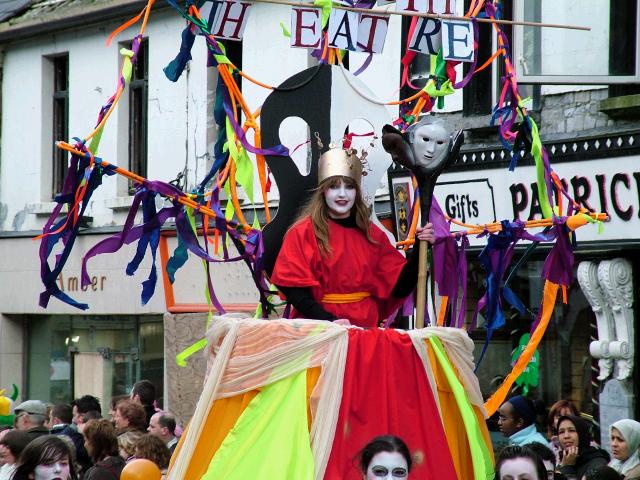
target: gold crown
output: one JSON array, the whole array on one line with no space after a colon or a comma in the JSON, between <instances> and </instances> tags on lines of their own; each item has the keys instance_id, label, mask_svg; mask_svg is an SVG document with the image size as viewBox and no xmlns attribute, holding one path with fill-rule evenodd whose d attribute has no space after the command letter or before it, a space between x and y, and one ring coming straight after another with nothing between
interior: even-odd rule
<instances>
[{"instance_id":1,"label":"gold crown","mask_svg":"<svg viewBox=\"0 0 640 480\"><path fill-rule=\"evenodd\" d=\"M329 150L322 154L319 160L318 169L318 184L326 179L335 176L342 176L352 178L356 183L360 185L363 174L363 164L366 160L366 152L363 152L361 156L358 156L358 151L352 148L345 149L330 145Z\"/></svg>"}]
</instances>

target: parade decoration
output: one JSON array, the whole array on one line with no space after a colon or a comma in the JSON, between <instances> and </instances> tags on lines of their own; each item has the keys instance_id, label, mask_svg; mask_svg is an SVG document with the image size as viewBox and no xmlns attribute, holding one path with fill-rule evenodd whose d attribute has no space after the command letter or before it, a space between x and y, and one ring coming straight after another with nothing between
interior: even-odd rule
<instances>
[{"instance_id":1,"label":"parade decoration","mask_svg":"<svg viewBox=\"0 0 640 480\"><path fill-rule=\"evenodd\" d=\"M537 387L539 382L539 372L540 354L536 350L529 363L515 382L517 386L521 388L523 396L527 396L531 387ZM512 364L515 364L520 355L524 350L529 342L530 338L530 333L525 333L520 338L518 347L515 350L512 356Z\"/></svg>"},{"instance_id":2,"label":"parade decoration","mask_svg":"<svg viewBox=\"0 0 640 480\"><path fill-rule=\"evenodd\" d=\"M493 462L480 389L473 371L473 343L463 330L432 327L419 330L401 331L390 329L350 329L328 322L309 320L254 320L224 316L215 318L208 333L208 369L203 391L189 426L179 443L169 473L169 479L214 478L236 479L257 478L336 479L362 479L353 460L359 450L372 438L383 433L401 435L415 453L412 476L418 477L493 479ZM373 358L377 367L371 368Z\"/></svg>"},{"instance_id":3,"label":"parade decoration","mask_svg":"<svg viewBox=\"0 0 640 480\"><path fill-rule=\"evenodd\" d=\"M517 241L553 242L542 273L545 279L543 299L529 341L500 388L484 405L491 415L505 399L512 386L531 360L550 320L559 289L564 297L572 279L575 230L586 224L606 220L606 215L588 211L573 200L551 167L536 124L527 111L527 100L520 96L506 36L501 26L506 23L565 28L581 27L503 21L500 1L473 0L464 17L454 17L450 0L399 1L395 12L376 9L373 2L345 5L319 0L314 4L292 4L292 46L309 48L319 64L276 87L264 84L232 64L218 39L241 40L252 3L239 1L205 2L166 0L187 22L176 58L164 69L168 79L176 82L191 59L191 49L197 37L203 38L209 50L209 65L218 72L214 118L219 130L211 170L191 192L184 192L170 183L146 179L97 157L102 132L128 84L154 1L150 0L140 14L113 33L110 41L125 29L141 21L140 33L135 36L130 50L122 49L123 65L114 94L101 109L94 130L84 138L58 142L58 146L72 153L62 193L56 199L57 205L39 235L42 283L41 306L46 307L51 297L83 310L89 307L65 294L56 284L77 238L81 220L93 194L107 176L121 174L135 181L136 195L122 232L100 242L84 255L82 270L82 286L90 285L89 262L94 255L117 252L122 245L137 242L137 252L125 271L133 276L148 251L152 267L149 277L142 283L141 300L144 305L154 293L157 280L155 261L160 229L172 217L175 221L179 244L165 267L172 282L190 252L204 261L206 296L211 314L225 310L216 297L208 264L221 261L244 261L250 270L260 297L260 315L267 316L273 311L273 292L267 281L283 235L292 220L292 214L318 178L314 172L300 185L289 184L283 189L280 183L286 176L288 149L279 143L277 109L270 109L268 103L284 102L290 92L302 91L312 82L338 72L357 96L375 105L400 105L400 116L392 123L401 136L423 116L443 107L446 97L467 84L473 76L499 58L505 69L500 97L493 110L491 125L497 126L501 143L511 153L511 170L524 154L535 159L538 199L543 219L525 222L507 221L478 225L466 224L444 216L436 201L428 208L430 184L416 174L421 198L410 215L408 240L397 243L400 248L411 246L422 207L422 223L429 217L436 227L433 275L443 300L435 325L464 328L467 235L488 236L487 245L480 259L487 276L487 289L477 306L487 320L486 350L493 331L504 324L503 302L518 308L523 305L508 287L509 264ZM388 14L412 16L404 58L402 84L417 91L407 98L383 102L353 80L369 62L351 76L342 64L345 50L375 53L383 49ZM274 221L265 207L266 227L246 220L239 202L238 188L242 188L254 206L253 177L258 176L262 203L266 206L272 177L278 184L282 200ZM488 61L477 67L478 22L493 23L499 47ZM408 79L408 69L417 54L431 53L431 76L424 89L415 88ZM272 91L273 98L262 107L248 105L236 83L240 77ZM322 132L325 143L335 140L331 129L308 116L310 128ZM464 78L458 80L455 67L462 60L471 66ZM313 107L328 114L330 106L322 103L321 95ZM158 210L154 198L162 196L171 204ZM134 226L135 213L142 207L143 223ZM188 351L189 355L205 345L204 340ZM231 242L239 254L233 256L227 247ZM456 275L446 274L452 268L462 277L462 286ZM226 205L219 199L223 190L228 194ZM544 229L542 233L530 234L529 228ZM50 259L61 243L62 251Z\"/></svg>"},{"instance_id":4,"label":"parade decoration","mask_svg":"<svg viewBox=\"0 0 640 480\"><path fill-rule=\"evenodd\" d=\"M5 390L0 388L0 426L5 426L13 428L14 424L15 417L13 409L19 393L18 388L15 384L11 384L13 389L11 396L4 396Z\"/></svg>"}]
</instances>

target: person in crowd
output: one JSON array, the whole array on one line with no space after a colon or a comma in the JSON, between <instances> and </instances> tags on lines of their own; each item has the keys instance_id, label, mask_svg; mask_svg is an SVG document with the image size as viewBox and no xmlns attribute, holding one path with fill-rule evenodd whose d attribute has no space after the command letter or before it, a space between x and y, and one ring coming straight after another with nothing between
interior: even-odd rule
<instances>
[{"instance_id":1,"label":"person in crowd","mask_svg":"<svg viewBox=\"0 0 640 480\"><path fill-rule=\"evenodd\" d=\"M130 399L130 395L116 395L111 398L110 402L109 413L109 417L108 417L113 423L114 421L114 417L116 413L116 408L118 403L124 400L128 400Z\"/></svg>"},{"instance_id":2,"label":"person in crowd","mask_svg":"<svg viewBox=\"0 0 640 480\"><path fill-rule=\"evenodd\" d=\"M567 479L572 480L574 479L581 480L583 475L589 470L593 468L605 465L609 462L609 455L603 450L597 447L591 446L590 424L581 418L569 415L560 417L557 426L557 432L561 450L560 457L559 470Z\"/></svg>"},{"instance_id":3,"label":"person in crowd","mask_svg":"<svg viewBox=\"0 0 640 480\"><path fill-rule=\"evenodd\" d=\"M171 413L161 411L154 414L151 418L148 430L150 434L158 436L167 445L172 455L178 442L178 440L175 434L176 426L175 418Z\"/></svg>"},{"instance_id":4,"label":"person in crowd","mask_svg":"<svg viewBox=\"0 0 640 480\"><path fill-rule=\"evenodd\" d=\"M556 432L557 422L560 417L570 415L578 417L580 416L578 409L570 400L562 399L553 404L549 410L547 417L547 437L549 440L551 448L556 456L556 464L560 464L560 454L561 450L557 434Z\"/></svg>"},{"instance_id":5,"label":"person in crowd","mask_svg":"<svg viewBox=\"0 0 640 480\"><path fill-rule=\"evenodd\" d=\"M31 440L31 438L27 432L14 429L6 432L0 440L0 463L3 467L0 467L0 480L10 480L12 477L17 467L17 463L21 453L23 450Z\"/></svg>"},{"instance_id":6,"label":"person in crowd","mask_svg":"<svg viewBox=\"0 0 640 480\"><path fill-rule=\"evenodd\" d=\"M638 450L640 446L640 422L630 419L623 419L612 424L610 428L611 451L613 459L608 465L614 469L619 473L627 480L640 480L640 458Z\"/></svg>"},{"instance_id":7,"label":"person in crowd","mask_svg":"<svg viewBox=\"0 0 640 480\"><path fill-rule=\"evenodd\" d=\"M45 426L47 406L42 401L38 400L28 400L18 405L14 410L15 416L15 428L19 430L26 431L30 436L32 440L41 436L48 435L49 431Z\"/></svg>"},{"instance_id":8,"label":"person in crowd","mask_svg":"<svg viewBox=\"0 0 640 480\"><path fill-rule=\"evenodd\" d=\"M32 440L23 450L21 454L12 480L51 480L55 479L66 480L78 480L73 461L73 455L71 443L58 436L52 435L45 435Z\"/></svg>"},{"instance_id":9,"label":"person in crowd","mask_svg":"<svg viewBox=\"0 0 640 480\"><path fill-rule=\"evenodd\" d=\"M156 411L154 405L156 398L156 389L153 383L148 380L141 380L135 383L131 391L130 399L134 402L141 404L144 408L146 416L146 420L145 431L149 424L150 420Z\"/></svg>"},{"instance_id":10,"label":"person in crowd","mask_svg":"<svg viewBox=\"0 0 640 480\"><path fill-rule=\"evenodd\" d=\"M84 428L85 446L95 465L89 469L84 476L84 480L118 480L125 465L124 461L120 456L118 452L118 441L115 429L109 420L102 419L88 421Z\"/></svg>"},{"instance_id":11,"label":"person in crowd","mask_svg":"<svg viewBox=\"0 0 640 480\"><path fill-rule=\"evenodd\" d=\"M72 407L73 419L73 423L77 425L79 416L86 413L90 411L96 411L101 414L102 411L99 400L95 397L90 395L85 395L71 402Z\"/></svg>"},{"instance_id":12,"label":"person in crowd","mask_svg":"<svg viewBox=\"0 0 640 480\"><path fill-rule=\"evenodd\" d=\"M73 419L72 406L67 404L59 404L53 406L50 412L49 422L51 434L68 436L71 440L75 448L76 460L80 468L81 472L86 471L92 465L91 460L84 446L84 440L82 434L77 431L71 426Z\"/></svg>"},{"instance_id":13,"label":"person in crowd","mask_svg":"<svg viewBox=\"0 0 640 480\"><path fill-rule=\"evenodd\" d=\"M287 231L270 280L285 296L294 309L293 317L335 321L344 325L354 325L366 328L376 327L392 313L415 288L418 274L418 254L414 252L408 262L390 243L386 235L370 221L370 212L361 190L362 165L359 160L339 149L332 149L321 156L318 168L318 186L299 218ZM435 243L434 227L429 224L416 230L416 239ZM448 142L444 142L437 149L446 150Z\"/></svg>"},{"instance_id":14,"label":"person in crowd","mask_svg":"<svg viewBox=\"0 0 640 480\"><path fill-rule=\"evenodd\" d=\"M527 445L523 446L519 445L512 445L504 448L500 453L497 459L495 469L497 480L546 480L548 476L541 458Z\"/></svg>"},{"instance_id":15,"label":"person in crowd","mask_svg":"<svg viewBox=\"0 0 640 480\"><path fill-rule=\"evenodd\" d=\"M149 434L145 434L140 437L135 446L135 452L134 454L136 459L146 459L155 463L161 471L163 475L166 473L171 458L171 454L165 443L161 439L154 435Z\"/></svg>"},{"instance_id":16,"label":"person in crowd","mask_svg":"<svg viewBox=\"0 0 640 480\"><path fill-rule=\"evenodd\" d=\"M51 430L52 426L50 422L50 415L54 405L50 403L45 403L46 407L45 417L45 421L44 426L49 430Z\"/></svg>"},{"instance_id":17,"label":"person in crowd","mask_svg":"<svg viewBox=\"0 0 640 480\"><path fill-rule=\"evenodd\" d=\"M556 461L556 457L552 450L548 446L538 442L532 442L526 446L535 452L542 461L546 471L548 480L553 480L555 477Z\"/></svg>"},{"instance_id":18,"label":"person in crowd","mask_svg":"<svg viewBox=\"0 0 640 480\"><path fill-rule=\"evenodd\" d=\"M500 430L505 437L508 437L510 443L516 445L525 445L534 442L538 442L544 445L548 444L545 438L538 432L535 424L536 412L533 403L527 398L523 396L515 396L503 403L499 409L499 413L498 422Z\"/></svg>"},{"instance_id":19,"label":"person in crowd","mask_svg":"<svg viewBox=\"0 0 640 480\"><path fill-rule=\"evenodd\" d=\"M581 480L622 480L625 478L612 468L608 466L601 466L590 470L585 473Z\"/></svg>"},{"instance_id":20,"label":"person in crowd","mask_svg":"<svg viewBox=\"0 0 640 480\"><path fill-rule=\"evenodd\" d=\"M396 436L388 435L373 438L362 450L359 455L359 466L364 480L399 479L404 479L408 478L412 465L411 455L409 449L403 440Z\"/></svg>"},{"instance_id":21,"label":"person in crowd","mask_svg":"<svg viewBox=\"0 0 640 480\"><path fill-rule=\"evenodd\" d=\"M138 431L127 431L118 436L119 455L125 460L126 464L127 463L136 458L135 455L135 448L138 441L144 434Z\"/></svg>"},{"instance_id":22,"label":"person in crowd","mask_svg":"<svg viewBox=\"0 0 640 480\"><path fill-rule=\"evenodd\" d=\"M128 400L123 400L117 404L115 414L113 419L117 433L120 434L130 430L145 432L147 427L145 410L141 404Z\"/></svg>"},{"instance_id":23,"label":"person in crowd","mask_svg":"<svg viewBox=\"0 0 640 480\"><path fill-rule=\"evenodd\" d=\"M101 413L95 410L92 410L85 413L83 413L77 416L76 421L77 421L76 425L78 432L82 434L84 427L88 421L93 420L101 419L102 417Z\"/></svg>"}]
</instances>

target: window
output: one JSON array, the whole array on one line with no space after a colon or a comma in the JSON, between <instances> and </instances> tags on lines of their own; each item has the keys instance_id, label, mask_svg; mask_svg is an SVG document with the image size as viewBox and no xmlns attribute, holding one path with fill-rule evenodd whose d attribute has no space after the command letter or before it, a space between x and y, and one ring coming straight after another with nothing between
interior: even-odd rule
<instances>
[{"instance_id":1,"label":"window","mask_svg":"<svg viewBox=\"0 0 640 480\"><path fill-rule=\"evenodd\" d=\"M144 177L147 177L147 144L148 134L147 130L148 116L148 42L145 38L141 43L129 86L129 170ZM135 191L133 182L129 183L129 193L133 194Z\"/></svg>"},{"instance_id":2,"label":"window","mask_svg":"<svg viewBox=\"0 0 640 480\"><path fill-rule=\"evenodd\" d=\"M640 13L637 0L621 1L586 0L579 2L568 0L514 0L514 13L517 20L591 27L591 31L515 26L514 31L514 63L520 83L545 84L619 84L640 82L640 57L637 42L637 34L640 24Z\"/></svg>"},{"instance_id":3,"label":"window","mask_svg":"<svg viewBox=\"0 0 640 480\"><path fill-rule=\"evenodd\" d=\"M62 191L65 176L68 164L67 161L67 152L56 147L55 142L59 140L68 140L69 85L68 72L69 58L67 54L51 58L53 70L53 100L52 131L53 135L52 148L52 197L54 197Z\"/></svg>"}]
</instances>

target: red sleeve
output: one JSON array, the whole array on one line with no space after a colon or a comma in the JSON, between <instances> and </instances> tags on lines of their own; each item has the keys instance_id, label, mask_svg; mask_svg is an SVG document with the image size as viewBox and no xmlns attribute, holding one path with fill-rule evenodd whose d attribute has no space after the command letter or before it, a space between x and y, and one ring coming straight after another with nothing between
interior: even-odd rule
<instances>
[{"instance_id":1,"label":"red sleeve","mask_svg":"<svg viewBox=\"0 0 640 480\"><path fill-rule=\"evenodd\" d=\"M380 285L381 291L377 292L380 298L386 298L390 296L392 291L396 284L402 270L407 261L405 257L390 243L388 237L376 226L372 224L371 233L372 237L378 244L376 276Z\"/></svg>"},{"instance_id":2,"label":"red sleeve","mask_svg":"<svg viewBox=\"0 0 640 480\"><path fill-rule=\"evenodd\" d=\"M319 255L318 247L313 228L309 220L304 220L290 228L285 236L282 247L277 258L271 278L271 282L278 286L293 287L316 287L320 286L316 272L318 272L317 263Z\"/></svg>"}]
</instances>

